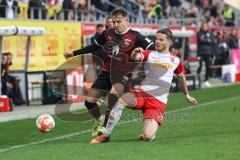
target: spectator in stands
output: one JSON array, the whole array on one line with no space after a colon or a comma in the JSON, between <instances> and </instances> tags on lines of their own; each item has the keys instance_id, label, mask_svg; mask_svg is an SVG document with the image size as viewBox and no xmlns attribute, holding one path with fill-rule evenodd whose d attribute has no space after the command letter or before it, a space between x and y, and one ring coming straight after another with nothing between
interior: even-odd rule
<instances>
[{"instance_id":1,"label":"spectator in stands","mask_svg":"<svg viewBox=\"0 0 240 160\"><path fill-rule=\"evenodd\" d=\"M95 5L92 5L88 6L85 0L81 0L76 9L77 11L77 17L79 21L95 21L95 19L99 19L99 15L100 14L96 13L96 9ZM72 19L72 21L74 17L73 15ZM72 10L70 13L73 12Z\"/></svg>"},{"instance_id":2,"label":"spectator in stands","mask_svg":"<svg viewBox=\"0 0 240 160\"><path fill-rule=\"evenodd\" d=\"M7 95L8 97L12 99L12 100L15 105L19 105L26 104L26 103L23 99L23 97L20 88L19 81L20 83L20 78L15 76L10 75L9 72L9 68L12 64L12 54L9 52L5 52L7 53L3 53L2 64L2 82L3 86L2 90L3 94Z\"/></svg>"},{"instance_id":3,"label":"spectator in stands","mask_svg":"<svg viewBox=\"0 0 240 160\"><path fill-rule=\"evenodd\" d=\"M197 34L197 43L198 49L197 47L197 52L199 59L199 67L197 71L198 74L200 74L202 70L202 63L205 62L205 66L206 70L204 83L206 87L211 87L211 85L208 80L211 73L211 69L210 68L213 51L213 46L212 35L208 30L208 24L209 23L206 22L202 23L200 30Z\"/></svg>"},{"instance_id":4,"label":"spectator in stands","mask_svg":"<svg viewBox=\"0 0 240 160\"><path fill-rule=\"evenodd\" d=\"M33 19L46 19L47 17L47 10L45 4L42 0L30 0L28 4L28 18Z\"/></svg>"},{"instance_id":5,"label":"spectator in stands","mask_svg":"<svg viewBox=\"0 0 240 160\"><path fill-rule=\"evenodd\" d=\"M149 14L149 18L158 19L164 18L162 17L164 16L163 7L161 6L162 5L158 3L157 0L153 0L151 6L152 4L152 8Z\"/></svg>"},{"instance_id":6,"label":"spectator in stands","mask_svg":"<svg viewBox=\"0 0 240 160\"><path fill-rule=\"evenodd\" d=\"M163 12L165 16L165 18L168 18L169 14L170 15L172 7L170 5L168 0L166 2L165 0L162 4L163 8Z\"/></svg>"},{"instance_id":7,"label":"spectator in stands","mask_svg":"<svg viewBox=\"0 0 240 160\"><path fill-rule=\"evenodd\" d=\"M13 86L8 80L8 57L4 52L2 55L1 70L1 80L2 86L1 90L3 95L7 95L10 98L14 97L13 96L13 91L12 93L13 87Z\"/></svg>"},{"instance_id":8,"label":"spectator in stands","mask_svg":"<svg viewBox=\"0 0 240 160\"><path fill-rule=\"evenodd\" d=\"M210 19L210 13L211 15L210 10L209 8L204 8L203 11L203 15L205 19L205 21L209 21Z\"/></svg>"},{"instance_id":9,"label":"spectator in stands","mask_svg":"<svg viewBox=\"0 0 240 160\"><path fill-rule=\"evenodd\" d=\"M17 76L13 76L9 74L8 75L9 82L13 85L13 93L14 99L13 97L13 102L15 105L19 105L26 104L25 99L24 101L23 97L20 87L20 83L21 79ZM8 57L8 67L10 67L12 64L12 53L8 52L6 54ZM9 70L8 68L8 73L9 71Z\"/></svg>"},{"instance_id":10,"label":"spectator in stands","mask_svg":"<svg viewBox=\"0 0 240 160\"><path fill-rule=\"evenodd\" d=\"M149 14L151 11L151 7L149 3L144 3L144 6L142 10L142 15L144 19L150 18L149 15Z\"/></svg>"},{"instance_id":11,"label":"spectator in stands","mask_svg":"<svg viewBox=\"0 0 240 160\"><path fill-rule=\"evenodd\" d=\"M3 17L8 19L12 19L16 18L18 13L20 13L20 9L18 5L18 1L14 0L2 0L0 4L0 17Z\"/></svg>"},{"instance_id":12,"label":"spectator in stands","mask_svg":"<svg viewBox=\"0 0 240 160\"><path fill-rule=\"evenodd\" d=\"M107 16L106 21L105 28L108 29L113 27L113 25L112 16Z\"/></svg>"},{"instance_id":13,"label":"spectator in stands","mask_svg":"<svg viewBox=\"0 0 240 160\"><path fill-rule=\"evenodd\" d=\"M184 61L185 69L186 69L186 73L189 74L191 73L189 64L187 59L189 55L189 47L188 38L185 38L185 39L184 52L183 51L183 47L182 49L183 44L183 40L184 38L176 37L175 37L173 41L173 43L171 51L172 52L177 56Z\"/></svg>"},{"instance_id":14,"label":"spectator in stands","mask_svg":"<svg viewBox=\"0 0 240 160\"><path fill-rule=\"evenodd\" d=\"M237 29L232 29L234 30L231 30L229 37L228 36L226 43L227 41L227 45L228 45L230 49L238 49L239 48L238 43L238 36Z\"/></svg>"},{"instance_id":15,"label":"spectator in stands","mask_svg":"<svg viewBox=\"0 0 240 160\"><path fill-rule=\"evenodd\" d=\"M199 8L203 7L202 6L201 0L188 0L191 1L194 3L195 3L195 5Z\"/></svg>"},{"instance_id":16,"label":"spectator in stands","mask_svg":"<svg viewBox=\"0 0 240 160\"><path fill-rule=\"evenodd\" d=\"M86 17L88 13L88 7L86 1L81 1L78 5L76 9L77 11L78 19L79 21L83 21L84 20L88 18Z\"/></svg>"},{"instance_id":17,"label":"spectator in stands","mask_svg":"<svg viewBox=\"0 0 240 160\"><path fill-rule=\"evenodd\" d=\"M105 12L110 13L111 12L111 8L109 4L109 0L91 0L91 5L93 5L97 8L95 9L98 9Z\"/></svg>"},{"instance_id":18,"label":"spectator in stands","mask_svg":"<svg viewBox=\"0 0 240 160\"><path fill-rule=\"evenodd\" d=\"M218 30L212 29L212 33L213 47L213 58L212 63L215 65L223 65L221 64L220 63L220 62L223 57L222 53L223 53L222 49L224 48L220 47L221 41L220 37L220 33L218 32L216 31ZM218 67L212 71L213 77L220 77L220 71L221 67L218 68Z\"/></svg>"},{"instance_id":19,"label":"spectator in stands","mask_svg":"<svg viewBox=\"0 0 240 160\"><path fill-rule=\"evenodd\" d=\"M207 8L211 7L212 1L210 0L201 0L202 6L204 9Z\"/></svg>"},{"instance_id":20,"label":"spectator in stands","mask_svg":"<svg viewBox=\"0 0 240 160\"><path fill-rule=\"evenodd\" d=\"M73 0L63 0L62 7L63 12L64 20L72 20L74 15L74 13L73 13L75 9L74 4L75 1Z\"/></svg>"},{"instance_id":21,"label":"spectator in stands","mask_svg":"<svg viewBox=\"0 0 240 160\"><path fill-rule=\"evenodd\" d=\"M233 10L229 5L225 4L224 9L222 13L225 21L225 25L228 26L234 26L235 24L234 23L235 19L235 15Z\"/></svg>"},{"instance_id":22,"label":"spectator in stands","mask_svg":"<svg viewBox=\"0 0 240 160\"><path fill-rule=\"evenodd\" d=\"M9 74L8 73L8 77L10 82L13 86L13 96L14 94L13 102L15 105L19 105L26 104L25 99L24 101L23 97L20 87L20 81L21 81L19 77L17 76L13 76ZM6 53L8 57L8 66L10 67L12 64L12 53L8 52ZM9 69L8 70L9 72Z\"/></svg>"},{"instance_id":23,"label":"spectator in stands","mask_svg":"<svg viewBox=\"0 0 240 160\"><path fill-rule=\"evenodd\" d=\"M94 43L95 39L97 39L101 34L104 30L104 25L102 24L97 24L96 29L96 33L95 34L91 39L91 44L95 43L95 41Z\"/></svg>"},{"instance_id":24,"label":"spectator in stands","mask_svg":"<svg viewBox=\"0 0 240 160\"><path fill-rule=\"evenodd\" d=\"M181 5L181 1L179 0L169 0L170 5L173 7L180 7Z\"/></svg>"},{"instance_id":25,"label":"spectator in stands","mask_svg":"<svg viewBox=\"0 0 240 160\"><path fill-rule=\"evenodd\" d=\"M192 18L196 18L199 11L195 4L193 3L191 3L190 8L188 8L186 15L188 17Z\"/></svg>"},{"instance_id":26,"label":"spectator in stands","mask_svg":"<svg viewBox=\"0 0 240 160\"><path fill-rule=\"evenodd\" d=\"M187 13L186 9L178 7L174 7L174 9L173 7L170 14L172 14L170 15L176 18L177 19L178 18L182 18L186 17L186 11Z\"/></svg>"},{"instance_id":27,"label":"spectator in stands","mask_svg":"<svg viewBox=\"0 0 240 160\"><path fill-rule=\"evenodd\" d=\"M61 11L61 7L58 0L48 0L47 7L48 5L48 17L49 19L53 19L56 20L57 18L57 14Z\"/></svg>"},{"instance_id":28,"label":"spectator in stands","mask_svg":"<svg viewBox=\"0 0 240 160\"><path fill-rule=\"evenodd\" d=\"M128 0L124 0L123 2L122 0L123 7L128 11L133 12L133 10L131 2Z\"/></svg>"},{"instance_id":29,"label":"spectator in stands","mask_svg":"<svg viewBox=\"0 0 240 160\"><path fill-rule=\"evenodd\" d=\"M221 7L221 3L220 2L216 2L215 5L212 6L210 10L211 16L215 18L220 18L221 16L221 11L222 11Z\"/></svg>"},{"instance_id":30,"label":"spectator in stands","mask_svg":"<svg viewBox=\"0 0 240 160\"><path fill-rule=\"evenodd\" d=\"M218 30L212 29L212 37L213 47L212 45L213 49L213 57L214 57L219 54L218 52L220 51L218 50L219 48L219 46L221 42L221 40L219 34L221 34L216 31Z\"/></svg>"},{"instance_id":31,"label":"spectator in stands","mask_svg":"<svg viewBox=\"0 0 240 160\"><path fill-rule=\"evenodd\" d=\"M220 41L217 52L216 53L214 56L215 56L214 60L214 64L217 65L222 65L226 64L226 60L229 56L228 55L228 46L226 42L226 38L223 36L227 33L221 31L219 33L218 31L218 36L220 40ZM217 78L221 78L221 67L215 70L217 71L215 73Z\"/></svg>"},{"instance_id":32,"label":"spectator in stands","mask_svg":"<svg viewBox=\"0 0 240 160\"><path fill-rule=\"evenodd\" d=\"M226 31L222 31L221 38L221 44L219 45L223 45L221 46L225 49L224 56L224 64L229 64L229 47L227 43L227 40L229 36Z\"/></svg>"},{"instance_id":33,"label":"spectator in stands","mask_svg":"<svg viewBox=\"0 0 240 160\"><path fill-rule=\"evenodd\" d=\"M208 16L205 16L205 20L209 22L208 23L209 27L213 27L218 26L220 25L219 21L220 23L219 19L217 19L212 16L211 17L211 13L209 9L207 13L208 13Z\"/></svg>"}]
</instances>

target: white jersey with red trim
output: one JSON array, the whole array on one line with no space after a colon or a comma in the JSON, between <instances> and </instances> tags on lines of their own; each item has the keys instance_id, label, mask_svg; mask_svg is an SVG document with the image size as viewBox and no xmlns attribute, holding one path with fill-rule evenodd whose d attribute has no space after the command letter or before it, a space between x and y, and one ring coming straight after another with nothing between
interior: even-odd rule
<instances>
[{"instance_id":1,"label":"white jersey with red trim","mask_svg":"<svg viewBox=\"0 0 240 160\"><path fill-rule=\"evenodd\" d=\"M143 56L142 61L145 62L145 71L146 77L144 81L142 82L141 87L145 92L154 97L160 101L166 104L168 100L168 97L170 88L174 74L179 75L184 74L185 70L184 65L180 59L176 56L172 54L168 53L164 54L157 51L151 51L147 50L143 52Z\"/></svg>"}]
</instances>

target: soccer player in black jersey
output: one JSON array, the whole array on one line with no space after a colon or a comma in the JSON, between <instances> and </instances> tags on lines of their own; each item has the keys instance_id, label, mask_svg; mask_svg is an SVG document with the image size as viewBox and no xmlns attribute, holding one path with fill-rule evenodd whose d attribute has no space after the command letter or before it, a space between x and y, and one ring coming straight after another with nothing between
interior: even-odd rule
<instances>
[{"instance_id":1,"label":"soccer player in black jersey","mask_svg":"<svg viewBox=\"0 0 240 160\"><path fill-rule=\"evenodd\" d=\"M110 70L110 66L112 66L111 61L112 57L117 59L119 57L115 55L123 55L126 57L130 57L131 53L135 48L140 47L147 50L154 50L154 46L153 42L149 39L143 36L138 32L128 28L128 18L127 11L122 8L118 8L113 10L111 14L113 23L113 28L110 28L104 31L98 38L94 40L95 43L78 50L73 51L73 53L64 53L65 59L70 57L89 53L93 53L97 56L98 52L93 52L102 47L104 51L104 63L101 71L97 78L93 84L88 94L85 104L89 112L97 121L96 125L93 131L93 135L100 134L103 130L99 119L101 115L99 108L96 102L100 97L105 96L107 92L108 92L112 89L112 94L110 94L108 104L109 102L109 107L105 115L105 119L103 127L105 127L113 104L117 99L121 93L112 88L112 83ZM119 91L123 92L124 90Z\"/></svg>"}]
</instances>

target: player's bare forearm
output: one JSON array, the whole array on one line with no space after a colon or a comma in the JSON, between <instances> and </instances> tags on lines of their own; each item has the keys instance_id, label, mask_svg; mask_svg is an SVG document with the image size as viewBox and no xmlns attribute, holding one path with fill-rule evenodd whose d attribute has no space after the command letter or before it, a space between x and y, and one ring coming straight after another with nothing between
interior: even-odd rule
<instances>
[{"instance_id":1,"label":"player's bare forearm","mask_svg":"<svg viewBox=\"0 0 240 160\"><path fill-rule=\"evenodd\" d=\"M186 78L184 74L182 74L178 76L178 81L182 91L184 95L188 95L189 94L187 86Z\"/></svg>"},{"instance_id":2,"label":"player's bare forearm","mask_svg":"<svg viewBox=\"0 0 240 160\"><path fill-rule=\"evenodd\" d=\"M196 105L198 103L196 99L190 96L188 91L186 78L184 74L180 74L182 75L178 76L178 81L180 85L181 89L183 92L187 101L192 104Z\"/></svg>"}]
</instances>

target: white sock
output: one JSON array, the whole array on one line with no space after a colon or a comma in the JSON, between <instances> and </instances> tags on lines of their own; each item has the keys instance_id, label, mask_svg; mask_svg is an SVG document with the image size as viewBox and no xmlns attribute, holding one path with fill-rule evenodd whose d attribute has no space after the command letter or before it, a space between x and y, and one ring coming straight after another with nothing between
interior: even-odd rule
<instances>
[{"instance_id":1,"label":"white sock","mask_svg":"<svg viewBox=\"0 0 240 160\"><path fill-rule=\"evenodd\" d=\"M115 126L119 121L121 117L122 111L124 109L124 105L120 104L122 103L117 102L114 106L111 112L110 113L106 127L105 132L104 130L104 135L105 137L109 137L112 132L112 131Z\"/></svg>"}]
</instances>

